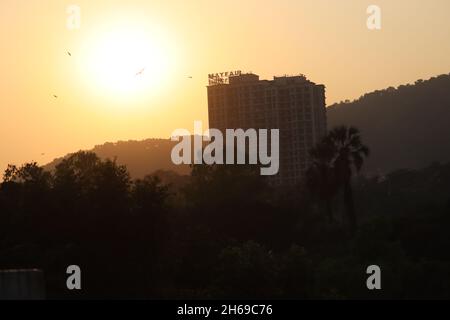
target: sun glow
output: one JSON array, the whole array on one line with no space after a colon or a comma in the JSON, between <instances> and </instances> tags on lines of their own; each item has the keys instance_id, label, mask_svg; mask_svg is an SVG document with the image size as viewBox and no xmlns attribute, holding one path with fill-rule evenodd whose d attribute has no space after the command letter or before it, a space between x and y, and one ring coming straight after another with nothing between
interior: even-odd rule
<instances>
[{"instance_id":1,"label":"sun glow","mask_svg":"<svg viewBox=\"0 0 450 320\"><path fill-rule=\"evenodd\" d=\"M140 24L127 24L121 25L104 27L94 33L85 47L85 56L83 60L85 75L89 80L89 86L103 96L107 96L113 99L129 99L155 93L163 88L174 68L173 50L169 49L167 36L157 30L152 30Z\"/></svg>"}]
</instances>

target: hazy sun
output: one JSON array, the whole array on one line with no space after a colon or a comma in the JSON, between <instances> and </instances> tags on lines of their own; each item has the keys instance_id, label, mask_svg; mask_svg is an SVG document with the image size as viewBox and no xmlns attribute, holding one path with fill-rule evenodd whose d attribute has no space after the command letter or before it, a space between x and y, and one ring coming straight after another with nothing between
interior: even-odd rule
<instances>
[{"instance_id":1,"label":"hazy sun","mask_svg":"<svg viewBox=\"0 0 450 320\"><path fill-rule=\"evenodd\" d=\"M137 95L149 94L160 89L170 73L173 65L173 57L167 45L168 39L159 32L146 28L141 25L124 24L116 26L109 26L97 31L92 35L86 50L85 64L87 68L87 76L94 90L101 90L102 95L107 95L112 98L131 98Z\"/></svg>"}]
</instances>

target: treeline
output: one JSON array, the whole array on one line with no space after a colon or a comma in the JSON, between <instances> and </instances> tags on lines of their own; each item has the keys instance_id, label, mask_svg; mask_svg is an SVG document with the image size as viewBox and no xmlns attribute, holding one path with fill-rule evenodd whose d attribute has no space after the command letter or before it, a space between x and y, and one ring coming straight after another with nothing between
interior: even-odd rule
<instances>
[{"instance_id":1,"label":"treeline","mask_svg":"<svg viewBox=\"0 0 450 320\"><path fill-rule=\"evenodd\" d=\"M61 161L51 173L32 162L19 167L9 166L0 187L0 268L41 268L45 273L47 294L51 298L296 298L302 299L389 298L450 298L450 239L447 234L450 223L450 165L435 164L421 171L397 171L390 175L367 178L355 176L367 153L357 131L350 128L337 128L313 151L308 183L290 188L272 188L259 174L259 170L251 166L194 166L190 176L183 178L164 172L133 181L126 168L111 160L101 160L92 152L78 152ZM66 267L73 264L80 265L82 272L82 291L69 291L66 287ZM380 265L382 272L382 291L368 291L366 285L366 267L373 264ZM354 152L351 157L339 146L346 146ZM355 201L350 202L346 188L350 188ZM352 211L358 219L351 221Z\"/></svg>"}]
</instances>

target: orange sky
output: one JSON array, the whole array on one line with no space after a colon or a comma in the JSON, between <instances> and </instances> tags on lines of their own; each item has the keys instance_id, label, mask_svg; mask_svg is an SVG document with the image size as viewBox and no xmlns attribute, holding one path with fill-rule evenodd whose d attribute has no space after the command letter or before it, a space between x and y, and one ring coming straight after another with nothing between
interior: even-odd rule
<instances>
[{"instance_id":1,"label":"orange sky","mask_svg":"<svg viewBox=\"0 0 450 320\"><path fill-rule=\"evenodd\" d=\"M385 0L245 1L181 1L47 0L1 0L0 5L0 116L0 171L9 163L19 164L33 160L43 164L72 151L89 148L107 141L168 137L175 128L192 128L194 119L207 122L206 86L208 73L233 70L251 71L266 79L276 75L304 73L310 80L327 85L327 103L356 98L366 92L450 72L450 0ZM382 30L372 32L366 28L367 6L377 4L382 9ZM80 29L67 29L67 7L73 3L81 9ZM144 74L135 76L142 69Z\"/></svg>"}]
</instances>

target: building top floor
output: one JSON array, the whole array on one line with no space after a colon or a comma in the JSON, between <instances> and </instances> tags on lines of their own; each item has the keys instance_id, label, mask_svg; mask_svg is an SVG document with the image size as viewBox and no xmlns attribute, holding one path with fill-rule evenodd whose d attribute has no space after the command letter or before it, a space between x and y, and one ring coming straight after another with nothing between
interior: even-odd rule
<instances>
[{"instance_id":1,"label":"building top floor","mask_svg":"<svg viewBox=\"0 0 450 320\"><path fill-rule=\"evenodd\" d=\"M302 74L293 76L286 75L282 76L274 76L272 80L260 80L259 76L253 73L243 73L238 72L234 73L231 73L231 75L227 73L213 74L209 75L209 88L214 87L235 87L251 85L276 86L275 87L281 86L302 85L317 85L314 83L307 79L305 75Z\"/></svg>"}]
</instances>

